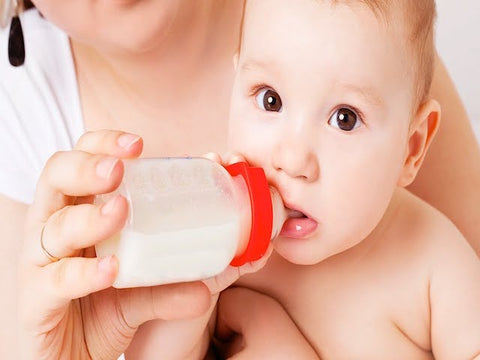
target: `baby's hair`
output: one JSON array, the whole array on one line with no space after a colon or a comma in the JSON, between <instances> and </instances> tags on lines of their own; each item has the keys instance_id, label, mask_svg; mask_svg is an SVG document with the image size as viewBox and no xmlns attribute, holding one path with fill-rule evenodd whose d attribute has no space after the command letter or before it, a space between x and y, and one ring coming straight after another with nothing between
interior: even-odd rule
<instances>
[{"instance_id":1,"label":"baby's hair","mask_svg":"<svg viewBox=\"0 0 480 360\"><path fill-rule=\"evenodd\" d=\"M407 46L414 62L415 75L415 82L413 92L415 102L415 106L414 110L428 97L433 76L435 60L435 53L434 26L436 18L436 9L435 0L330 0L334 3L351 3L356 2L365 3L376 15L387 23L400 22L401 25L405 26ZM396 19L396 14L401 14Z\"/></svg>"}]
</instances>

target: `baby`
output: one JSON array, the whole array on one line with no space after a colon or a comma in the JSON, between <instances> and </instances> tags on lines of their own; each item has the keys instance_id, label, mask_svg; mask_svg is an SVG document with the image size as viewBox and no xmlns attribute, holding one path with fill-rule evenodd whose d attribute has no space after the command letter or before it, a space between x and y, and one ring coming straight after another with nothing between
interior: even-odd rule
<instances>
[{"instance_id":1,"label":"baby","mask_svg":"<svg viewBox=\"0 0 480 360\"><path fill-rule=\"evenodd\" d=\"M454 225L440 213L405 189L415 178L439 124L440 106L428 96L433 71L434 53L433 26L436 7L433 0L360 1L304 0L249 0L246 5L240 51L236 60L236 77L232 95L229 142L232 150L243 155L250 164L263 167L270 181L281 193L286 207L294 211L274 244L275 251L262 271L241 278L235 285L252 289L269 296L279 302L321 359L480 359L480 261ZM222 297L218 311L222 328L229 325L228 315L222 314ZM238 308L246 305L237 300Z\"/></svg>"}]
</instances>

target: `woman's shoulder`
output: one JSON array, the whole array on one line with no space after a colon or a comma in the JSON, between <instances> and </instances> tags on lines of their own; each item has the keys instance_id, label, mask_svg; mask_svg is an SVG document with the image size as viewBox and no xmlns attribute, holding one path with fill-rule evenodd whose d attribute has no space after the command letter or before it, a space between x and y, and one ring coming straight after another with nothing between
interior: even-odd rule
<instances>
[{"instance_id":1,"label":"woman's shoulder","mask_svg":"<svg viewBox=\"0 0 480 360\"><path fill-rule=\"evenodd\" d=\"M11 66L8 59L8 46L9 28L0 30L0 184L0 193L26 202L31 199L36 181L45 162L55 151L71 149L83 131L83 123L74 66L68 37L59 29L44 19L34 8L21 15L21 22L24 35L26 56L24 65L17 67Z\"/></svg>"}]
</instances>

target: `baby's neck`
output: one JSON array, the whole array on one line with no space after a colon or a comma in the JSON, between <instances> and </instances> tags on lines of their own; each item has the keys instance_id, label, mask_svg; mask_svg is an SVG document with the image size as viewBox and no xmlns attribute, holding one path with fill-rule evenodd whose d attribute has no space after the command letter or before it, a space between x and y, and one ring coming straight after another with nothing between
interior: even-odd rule
<instances>
[{"instance_id":1,"label":"baby's neck","mask_svg":"<svg viewBox=\"0 0 480 360\"><path fill-rule=\"evenodd\" d=\"M385 241L389 241L390 236L398 230L396 222L398 213L411 195L408 191L401 187L397 187L394 192L391 200L387 208L380 221L368 236L355 246L345 251L345 252L342 256L347 255L350 259L359 258L363 258L373 251L375 251L378 246L383 247Z\"/></svg>"}]
</instances>

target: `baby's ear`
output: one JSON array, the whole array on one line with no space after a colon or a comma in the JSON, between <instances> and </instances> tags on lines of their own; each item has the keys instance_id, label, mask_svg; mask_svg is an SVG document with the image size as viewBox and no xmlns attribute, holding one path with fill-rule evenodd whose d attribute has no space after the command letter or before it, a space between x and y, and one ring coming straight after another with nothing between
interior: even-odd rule
<instances>
[{"instance_id":1,"label":"baby's ear","mask_svg":"<svg viewBox=\"0 0 480 360\"><path fill-rule=\"evenodd\" d=\"M404 159L403 170L398 180L398 186L405 187L412 183L416 176L424 160L426 153L437 130L440 122L440 106L438 102L432 99L430 99L420 106L411 123L409 129L408 145L406 151Z\"/></svg>"}]
</instances>

